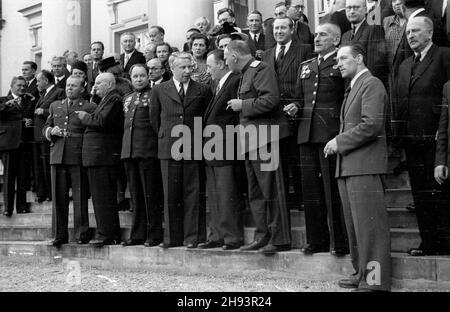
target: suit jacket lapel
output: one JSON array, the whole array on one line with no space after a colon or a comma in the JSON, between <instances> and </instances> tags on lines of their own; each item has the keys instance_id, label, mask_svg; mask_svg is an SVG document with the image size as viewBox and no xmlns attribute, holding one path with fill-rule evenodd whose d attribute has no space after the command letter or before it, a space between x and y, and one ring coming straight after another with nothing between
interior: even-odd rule
<instances>
[{"instance_id":1,"label":"suit jacket lapel","mask_svg":"<svg viewBox=\"0 0 450 312\"><path fill-rule=\"evenodd\" d=\"M184 107L186 108L192 104L198 97L200 95L198 87L194 80L190 80L186 94L184 103Z\"/></svg>"},{"instance_id":2,"label":"suit jacket lapel","mask_svg":"<svg viewBox=\"0 0 450 312\"><path fill-rule=\"evenodd\" d=\"M282 68L280 72L281 75L285 75L290 65L294 60L295 59L297 46L296 46L292 43L282 62Z\"/></svg>"},{"instance_id":3,"label":"suit jacket lapel","mask_svg":"<svg viewBox=\"0 0 450 312\"><path fill-rule=\"evenodd\" d=\"M428 52L424 59L418 66L416 69L414 76L410 84L410 88L411 88L428 68L431 63L432 63L433 59L434 53L437 48L434 44ZM409 65L410 70L412 70L412 63L410 67ZM411 77L411 76L412 75L408 76Z\"/></svg>"},{"instance_id":4,"label":"suit jacket lapel","mask_svg":"<svg viewBox=\"0 0 450 312\"><path fill-rule=\"evenodd\" d=\"M276 56L275 57L276 51L276 46L273 48L268 52L267 59L264 59L265 62L271 67L275 69L276 68L275 64Z\"/></svg>"},{"instance_id":5,"label":"suit jacket lapel","mask_svg":"<svg viewBox=\"0 0 450 312\"><path fill-rule=\"evenodd\" d=\"M368 26L366 19L361 25L359 29L357 31L353 40L353 42L357 42L361 40L362 34L363 34L366 27L367 26Z\"/></svg>"},{"instance_id":6,"label":"suit jacket lapel","mask_svg":"<svg viewBox=\"0 0 450 312\"><path fill-rule=\"evenodd\" d=\"M343 117L345 117L351 105L354 101L353 101L355 97L359 92L362 86L364 81L369 74L371 73L367 72L358 78L355 84L351 90L349 94L345 104L344 112Z\"/></svg>"},{"instance_id":7,"label":"suit jacket lapel","mask_svg":"<svg viewBox=\"0 0 450 312\"><path fill-rule=\"evenodd\" d=\"M183 105L183 103L182 103L176 87L175 86L174 82L171 78L170 82L165 85L166 90L166 94L175 101L181 105Z\"/></svg>"},{"instance_id":8,"label":"suit jacket lapel","mask_svg":"<svg viewBox=\"0 0 450 312\"><path fill-rule=\"evenodd\" d=\"M221 97L227 88L229 83L231 79L234 75L232 73L227 79L222 87L219 92L213 98L209 104L205 114L205 121L206 121ZM216 87L217 89L217 84Z\"/></svg>"}]
</instances>

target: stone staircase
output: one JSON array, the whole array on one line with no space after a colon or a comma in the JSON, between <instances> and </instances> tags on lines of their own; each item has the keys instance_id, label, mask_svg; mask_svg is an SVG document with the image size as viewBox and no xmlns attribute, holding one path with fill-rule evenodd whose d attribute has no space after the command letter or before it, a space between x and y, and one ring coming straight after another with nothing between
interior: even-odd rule
<instances>
[{"instance_id":1,"label":"stone staircase","mask_svg":"<svg viewBox=\"0 0 450 312\"><path fill-rule=\"evenodd\" d=\"M123 248L119 246L110 246L99 250L88 246L79 246L75 244L69 244L58 250L50 246L52 217L51 203L46 202L42 204L35 203L32 194L28 194L33 213L14 215L10 218L0 216L0 256L17 255L39 257L59 257L77 259L114 267L134 268L169 265L180 265L196 272L202 271L202 267L219 270L267 270L295 278L328 278L349 275L352 271L349 257L337 258L325 253L312 256L304 256L299 250L306 242L304 213L296 209L291 211L291 218L293 245L292 251L268 257L253 252L247 253L238 251L226 252L219 249L207 250L187 250L183 248L177 248L165 250L140 246ZM409 257L405 253L409 248L418 246L420 239L415 214L404 208L412 202L407 173L397 175L390 175L385 178L386 192L386 200L391 228L392 262L392 276L397 287L423 288L439 290L450 290L450 257ZM122 239L128 239L131 226L131 214L127 212L120 212ZM252 241L254 230L250 211L243 211L246 243ZM91 201L89 207L89 216L92 235L95 235L95 218ZM70 213L69 228L73 223L73 215ZM73 229L69 229L70 237L73 240ZM3 199L2 194L0 194L0 206Z\"/></svg>"}]
</instances>

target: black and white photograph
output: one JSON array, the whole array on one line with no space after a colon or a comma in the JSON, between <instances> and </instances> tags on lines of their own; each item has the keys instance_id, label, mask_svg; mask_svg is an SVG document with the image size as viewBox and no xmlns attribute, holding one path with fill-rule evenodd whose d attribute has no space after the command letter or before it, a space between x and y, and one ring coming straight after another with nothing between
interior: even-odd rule
<instances>
[{"instance_id":1,"label":"black and white photograph","mask_svg":"<svg viewBox=\"0 0 450 312\"><path fill-rule=\"evenodd\" d=\"M0 0L0 293L150 293L166 307L168 311L230 310L277 311L285 298L297 302L307 293L389 293L450 292L450 0Z\"/></svg>"}]
</instances>

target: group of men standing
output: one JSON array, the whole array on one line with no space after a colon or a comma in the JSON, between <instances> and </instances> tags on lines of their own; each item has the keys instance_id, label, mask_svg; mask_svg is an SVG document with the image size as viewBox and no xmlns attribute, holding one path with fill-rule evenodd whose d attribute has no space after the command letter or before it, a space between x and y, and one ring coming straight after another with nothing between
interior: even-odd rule
<instances>
[{"instance_id":1,"label":"group of men standing","mask_svg":"<svg viewBox=\"0 0 450 312\"><path fill-rule=\"evenodd\" d=\"M261 25L260 12L249 14L249 41L231 40L223 50L213 50L207 56L207 67L213 81L209 86L191 79L194 68L193 54L175 51L168 59L173 78L161 79L164 72L162 62L150 60L145 66L143 55L134 48L132 33L123 35L122 63L102 58L104 47L99 41L92 44L93 63L86 66L73 63L71 77L61 79L60 59L54 58L53 73L44 70L37 76L38 93L26 92L27 79L15 77L11 85L11 95L0 100L0 139L5 169L5 216L11 216L14 180L17 175L18 212L24 211L24 169L17 164L26 156L27 129L34 125L35 152L39 157L41 180L52 180L51 193L43 187L42 198L53 198L56 230L55 247L68 243L67 221L70 186L74 202L77 243L84 244L89 241L87 203L90 192L94 206L97 228L96 247L115 244L121 240L117 197L120 166L123 162L131 197L133 223L130 237L122 245L173 247L238 249L270 254L291 249L290 215L286 203L291 167L301 168L294 175L300 182L306 222L307 245L301 250L306 254L329 252L336 256L351 254L355 275L339 282L341 286L361 290L390 290L390 234L381 176L387 173L388 147L387 122L393 120L393 132L404 144L422 242L421 246L410 250L411 256L450 253L446 207L449 203L448 181L448 102L450 71L450 51L433 43L439 28L436 19L427 12L424 1L392 1L394 12L404 12L407 18L398 44L407 47L397 70L390 62L383 27L367 23L367 5L365 0L347 0L343 8L350 26L343 31L335 13L322 20L314 35L314 58L310 38L301 35L304 25L287 17L288 7L277 4L278 16L270 22L274 44L269 47L259 44ZM256 229L253 241L244 246L241 214L244 202L246 192ZM110 71L120 64L131 79L132 92L119 92L128 86ZM232 148L226 157L197 157L198 147L213 147L217 155ZM98 100L93 104L83 96L87 89ZM217 137L207 131L212 125L225 135ZM210 222L206 223L206 202L210 210ZM229 125L238 130L227 136ZM44 168L46 155L52 170ZM272 159L261 157L270 151ZM29 112L31 101L37 101Z\"/></svg>"}]
</instances>

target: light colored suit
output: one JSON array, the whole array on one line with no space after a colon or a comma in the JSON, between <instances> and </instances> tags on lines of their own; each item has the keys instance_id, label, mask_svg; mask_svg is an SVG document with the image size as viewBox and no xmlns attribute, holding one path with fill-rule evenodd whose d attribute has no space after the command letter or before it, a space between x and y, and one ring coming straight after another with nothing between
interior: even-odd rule
<instances>
[{"instance_id":1,"label":"light colored suit","mask_svg":"<svg viewBox=\"0 0 450 312\"><path fill-rule=\"evenodd\" d=\"M390 235L388 217L385 204L384 191L380 175L387 173L387 152L385 128L385 111L388 101L387 94L382 82L373 76L369 71L359 77L342 105L341 114L341 125L339 134L336 138L338 147L337 166L336 174L345 217L353 266L356 272L354 277L360 288L367 288L377 290L390 290L390 274L391 270L390 253Z\"/></svg>"}]
</instances>

